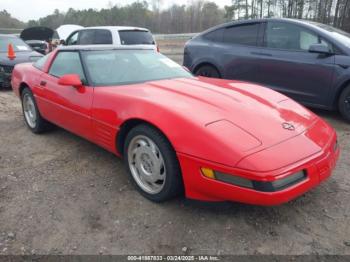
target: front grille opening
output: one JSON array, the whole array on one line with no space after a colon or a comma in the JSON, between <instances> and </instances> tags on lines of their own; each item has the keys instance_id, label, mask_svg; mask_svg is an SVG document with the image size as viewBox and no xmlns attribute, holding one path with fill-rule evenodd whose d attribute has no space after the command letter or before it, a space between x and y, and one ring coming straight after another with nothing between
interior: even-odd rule
<instances>
[{"instance_id":1,"label":"front grille opening","mask_svg":"<svg viewBox=\"0 0 350 262\"><path fill-rule=\"evenodd\" d=\"M14 68L13 66L1 66L4 68L4 72L7 73L11 74Z\"/></svg>"}]
</instances>

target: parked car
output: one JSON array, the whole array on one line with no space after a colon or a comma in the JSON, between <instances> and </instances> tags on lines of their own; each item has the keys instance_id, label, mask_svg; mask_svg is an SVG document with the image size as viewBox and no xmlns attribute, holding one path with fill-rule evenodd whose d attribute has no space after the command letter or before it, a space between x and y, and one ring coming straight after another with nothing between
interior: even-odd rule
<instances>
[{"instance_id":1,"label":"parked car","mask_svg":"<svg viewBox=\"0 0 350 262\"><path fill-rule=\"evenodd\" d=\"M124 158L131 179L142 195L153 201L164 201L184 191L187 197L201 200L218 201L228 200L263 205L274 205L288 201L304 193L330 176L339 155L336 133L333 128L317 116L289 98L270 89L243 82L205 78L196 78L181 66L157 52L152 47L98 46L70 46L57 49L34 64L22 64L15 67L12 79L13 89L22 101L24 119L30 130L35 133L44 132L51 122L81 136Z\"/></svg>"},{"instance_id":2,"label":"parked car","mask_svg":"<svg viewBox=\"0 0 350 262\"><path fill-rule=\"evenodd\" d=\"M48 53L49 51L49 46L47 42L46 41L38 40L29 40L25 41L28 45L32 47L32 49L44 55Z\"/></svg>"},{"instance_id":3,"label":"parked car","mask_svg":"<svg viewBox=\"0 0 350 262\"><path fill-rule=\"evenodd\" d=\"M296 100L306 105L330 110L339 109L345 119L350 120L350 34L326 25L308 21L289 19L261 19L228 23L215 27L195 37L186 44L184 56L184 65L190 69L194 74L203 76L242 80L259 83L283 93Z\"/></svg>"},{"instance_id":4,"label":"parked car","mask_svg":"<svg viewBox=\"0 0 350 262\"><path fill-rule=\"evenodd\" d=\"M48 43L52 38L54 34L54 30L50 28L41 26L37 26L35 27L30 27L25 29L21 32L20 37L23 40L36 51L44 55L48 53L49 51L49 47Z\"/></svg>"},{"instance_id":5,"label":"parked car","mask_svg":"<svg viewBox=\"0 0 350 262\"><path fill-rule=\"evenodd\" d=\"M83 26L72 24L66 24L59 26L55 31L53 37L53 39L60 40L58 41L63 40L65 41L69 36L70 35L77 30L84 28Z\"/></svg>"},{"instance_id":6,"label":"parked car","mask_svg":"<svg viewBox=\"0 0 350 262\"><path fill-rule=\"evenodd\" d=\"M152 34L148 29L135 27L113 26L102 26L100 27L88 27L74 31L66 40L66 45L131 45L142 45L151 46L155 49L158 49L156 42Z\"/></svg>"},{"instance_id":7,"label":"parked car","mask_svg":"<svg viewBox=\"0 0 350 262\"><path fill-rule=\"evenodd\" d=\"M24 41L17 37L12 35L0 34L0 88L9 88L11 80L11 74L15 64L26 62L33 62L42 57L42 55L32 50L30 46L27 45ZM9 45L11 45L11 54L9 54Z\"/></svg>"}]
</instances>

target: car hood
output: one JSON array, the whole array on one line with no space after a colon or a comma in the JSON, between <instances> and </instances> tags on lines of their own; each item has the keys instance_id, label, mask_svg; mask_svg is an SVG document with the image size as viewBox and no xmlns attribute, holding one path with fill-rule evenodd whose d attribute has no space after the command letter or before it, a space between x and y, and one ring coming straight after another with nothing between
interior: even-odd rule
<instances>
[{"instance_id":1,"label":"car hood","mask_svg":"<svg viewBox=\"0 0 350 262\"><path fill-rule=\"evenodd\" d=\"M56 29L57 34L55 34L54 38L58 37L60 39L66 40L69 36L72 33L77 30L85 28L79 25L67 24L64 25L62 25Z\"/></svg>"},{"instance_id":2,"label":"car hood","mask_svg":"<svg viewBox=\"0 0 350 262\"><path fill-rule=\"evenodd\" d=\"M245 157L293 139L300 136L310 129L319 118L304 107L283 95L267 88L245 82L205 78L194 78L186 78L162 80L123 86L96 88L94 102L94 117L103 122L109 119L117 119L112 123L118 126L123 122L130 119L142 119L158 127L169 138L176 152L234 167ZM291 161L302 159L310 151L299 150L299 155L289 159ZM311 137L306 136L310 141L306 146L317 142ZM300 148L306 145L298 143L297 147ZM314 153L321 148L313 147Z\"/></svg>"},{"instance_id":3,"label":"car hood","mask_svg":"<svg viewBox=\"0 0 350 262\"><path fill-rule=\"evenodd\" d=\"M239 143L224 130L230 129L235 130L239 129L249 135L250 144L246 146L242 146L242 150L246 151L258 147L268 147L281 142L302 133L315 122L317 117L307 109L285 96L272 90L257 85L244 82L202 78L195 78L191 79L183 79L156 81L148 84L149 92L154 88L155 94L148 97L151 99L155 99L154 103L162 103L168 107L171 105L172 109L185 118L189 118L210 131L214 133L217 131L219 136L225 136L226 143L232 137L232 143Z\"/></svg>"},{"instance_id":4,"label":"car hood","mask_svg":"<svg viewBox=\"0 0 350 262\"><path fill-rule=\"evenodd\" d=\"M7 52L0 52L0 64L2 65L13 66L19 63L32 62L34 62L38 57L42 57L43 55L37 52L33 51L23 51L21 52L16 52L16 58L12 60L10 60L7 56Z\"/></svg>"},{"instance_id":5,"label":"car hood","mask_svg":"<svg viewBox=\"0 0 350 262\"><path fill-rule=\"evenodd\" d=\"M38 40L47 41L53 37L54 32L55 31L51 29L46 27L31 27L25 29L21 32L20 37L21 38L25 41L30 40Z\"/></svg>"}]
</instances>

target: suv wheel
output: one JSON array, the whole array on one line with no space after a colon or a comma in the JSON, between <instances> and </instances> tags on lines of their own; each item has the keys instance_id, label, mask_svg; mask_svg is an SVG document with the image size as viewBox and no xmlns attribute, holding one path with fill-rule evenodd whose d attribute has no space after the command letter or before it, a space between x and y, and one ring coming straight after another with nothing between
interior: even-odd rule
<instances>
[{"instance_id":1,"label":"suv wheel","mask_svg":"<svg viewBox=\"0 0 350 262\"><path fill-rule=\"evenodd\" d=\"M350 122L350 85L343 90L343 91L340 96L338 103L339 110L341 114L346 120Z\"/></svg>"},{"instance_id":2,"label":"suv wheel","mask_svg":"<svg viewBox=\"0 0 350 262\"><path fill-rule=\"evenodd\" d=\"M220 74L217 69L212 66L208 65L203 65L196 70L195 75L197 76L201 76L213 78L221 78L220 75Z\"/></svg>"}]
</instances>

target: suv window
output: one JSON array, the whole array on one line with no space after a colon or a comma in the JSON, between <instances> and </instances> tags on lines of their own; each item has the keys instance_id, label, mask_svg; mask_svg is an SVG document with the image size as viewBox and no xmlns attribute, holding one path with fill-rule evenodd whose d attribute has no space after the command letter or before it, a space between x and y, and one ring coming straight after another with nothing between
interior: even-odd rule
<instances>
[{"instance_id":1,"label":"suv window","mask_svg":"<svg viewBox=\"0 0 350 262\"><path fill-rule=\"evenodd\" d=\"M83 82L85 82L85 77L82 66L79 53L77 52L72 52L60 51L56 56L50 68L49 73L49 74L54 76L56 77L60 77L67 74L78 74Z\"/></svg>"},{"instance_id":2,"label":"suv window","mask_svg":"<svg viewBox=\"0 0 350 262\"><path fill-rule=\"evenodd\" d=\"M259 32L260 23L252 23L248 24L245 24L232 26L225 29L224 34L224 42L230 43L233 44L237 44L253 46L257 45L258 32Z\"/></svg>"},{"instance_id":3,"label":"suv window","mask_svg":"<svg viewBox=\"0 0 350 262\"><path fill-rule=\"evenodd\" d=\"M79 33L79 45L90 45L94 44L95 38L95 30L81 30Z\"/></svg>"},{"instance_id":4,"label":"suv window","mask_svg":"<svg viewBox=\"0 0 350 262\"><path fill-rule=\"evenodd\" d=\"M307 29L297 25L289 23L277 22L268 22L265 34L265 46L271 48L290 50L301 51L305 51L309 50L310 46L314 44L322 44L326 45L333 51L332 45L323 39L320 38L317 34L312 32Z\"/></svg>"},{"instance_id":5,"label":"suv window","mask_svg":"<svg viewBox=\"0 0 350 262\"><path fill-rule=\"evenodd\" d=\"M112 44L113 42L112 38L112 34L111 34L110 30L98 29L100 30L95 30L95 35L94 44Z\"/></svg>"},{"instance_id":6,"label":"suv window","mask_svg":"<svg viewBox=\"0 0 350 262\"><path fill-rule=\"evenodd\" d=\"M203 36L205 39L216 42L222 42L223 40L223 35L224 29L218 29L207 33L204 35Z\"/></svg>"},{"instance_id":7,"label":"suv window","mask_svg":"<svg viewBox=\"0 0 350 262\"><path fill-rule=\"evenodd\" d=\"M76 45L78 41L78 36L79 32L75 32L74 34L70 36L67 40L67 43L65 44L70 45Z\"/></svg>"},{"instance_id":8,"label":"suv window","mask_svg":"<svg viewBox=\"0 0 350 262\"><path fill-rule=\"evenodd\" d=\"M135 30L121 30L123 31L119 31L120 41L122 45L140 45L138 44L147 45L153 45L156 43L155 42L152 35L149 31Z\"/></svg>"},{"instance_id":9,"label":"suv window","mask_svg":"<svg viewBox=\"0 0 350 262\"><path fill-rule=\"evenodd\" d=\"M103 29L90 29L86 30L80 30L79 32L79 36L78 38L78 33L75 34L70 37L67 42L67 45L73 45L77 44L82 45L88 45L109 44L113 44L112 35L113 34L109 31L111 30Z\"/></svg>"}]
</instances>

